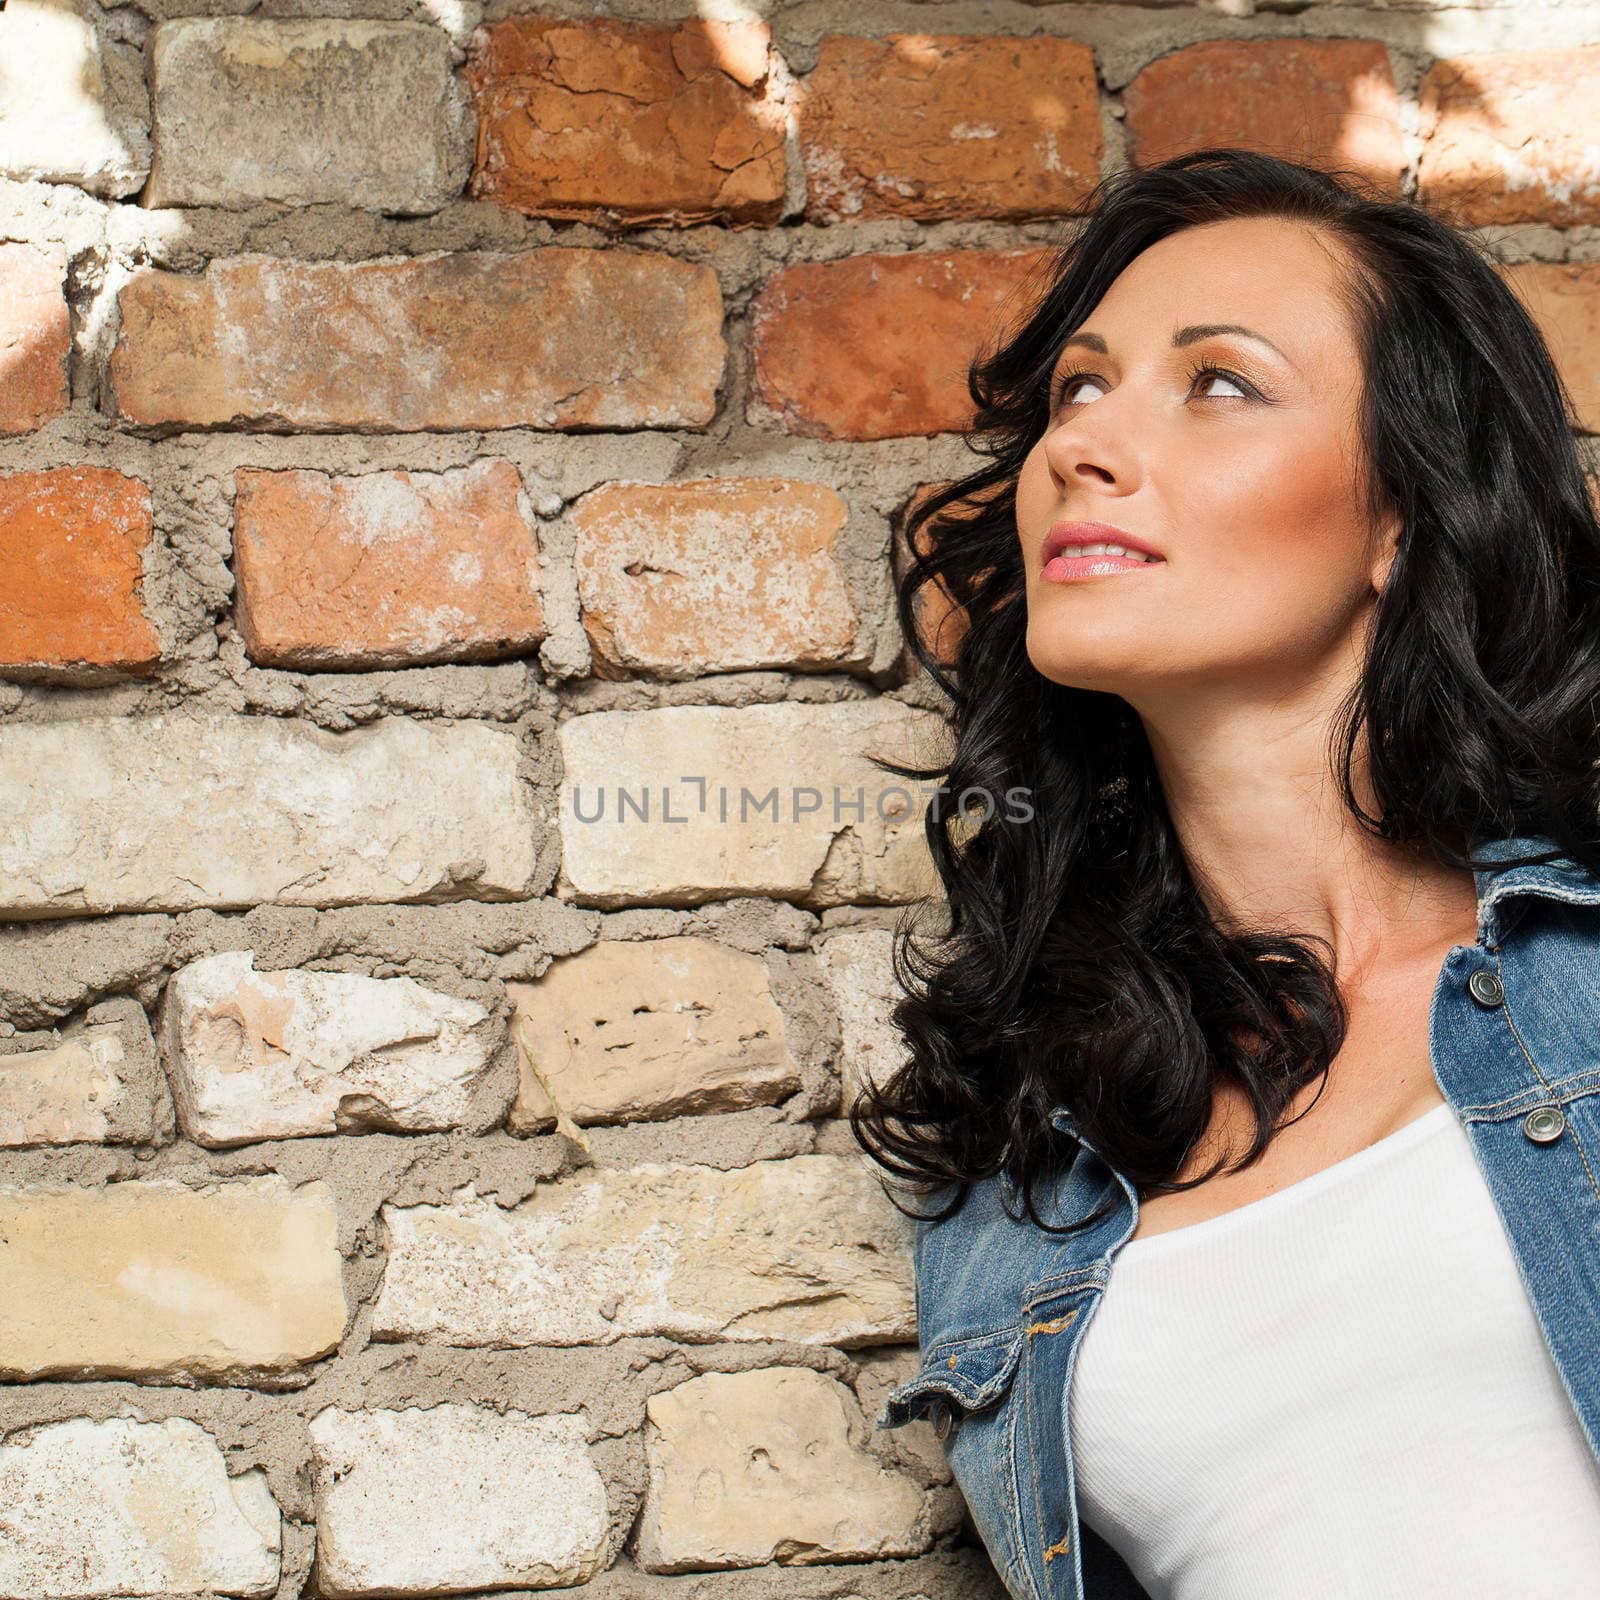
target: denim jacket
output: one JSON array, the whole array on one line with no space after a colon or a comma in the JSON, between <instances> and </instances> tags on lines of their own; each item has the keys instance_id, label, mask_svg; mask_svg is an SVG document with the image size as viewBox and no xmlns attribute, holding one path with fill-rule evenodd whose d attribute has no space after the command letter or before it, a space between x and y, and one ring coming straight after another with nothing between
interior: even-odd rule
<instances>
[{"instance_id":1,"label":"denim jacket","mask_svg":"<svg viewBox=\"0 0 1600 1600\"><path fill-rule=\"evenodd\" d=\"M891 1391L876 1426L897 1427L919 1416L931 1419L979 1535L1013 1600L1148 1600L1121 1558L1079 1520L1067 1411L1076 1351L1108 1282L1114 1257L1137 1226L1137 1191L1083 1140L1071 1111L1060 1106L1050 1120L1075 1143L1069 1166L1036 1192L1035 1207L1053 1225L1084 1217L1111 1190L1116 1200L1110 1216L1074 1236L1053 1235L1012 1215L1022 1209L1009 1169L973 1186L960 1210L944 1223L917 1222L914 1252L920 1371ZM1429 1032L1434 1079L1467 1132L1552 1356L1592 1451L1600 1453L1600 881L1564 856L1548 864L1476 871L1478 942L1449 950L1432 995ZM1525 835L1477 844L1475 859L1496 860L1554 850L1549 838Z\"/></svg>"}]
</instances>

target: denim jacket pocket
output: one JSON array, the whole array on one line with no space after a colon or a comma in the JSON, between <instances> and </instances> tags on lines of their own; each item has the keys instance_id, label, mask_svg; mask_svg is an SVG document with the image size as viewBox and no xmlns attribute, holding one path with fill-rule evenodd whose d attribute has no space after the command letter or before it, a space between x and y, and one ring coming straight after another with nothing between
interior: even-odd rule
<instances>
[{"instance_id":1,"label":"denim jacket pocket","mask_svg":"<svg viewBox=\"0 0 1600 1600\"><path fill-rule=\"evenodd\" d=\"M1010 1388L1018 1369L1027 1329L1021 1324L993 1332L937 1341L926 1351L920 1372L889 1392L877 1426L898 1427L915 1418L926 1416L938 1427L940 1402L944 1400L953 1419L996 1405Z\"/></svg>"},{"instance_id":2,"label":"denim jacket pocket","mask_svg":"<svg viewBox=\"0 0 1600 1600\"><path fill-rule=\"evenodd\" d=\"M915 1418L926 1417L932 1424L986 1552L1014 1600L1035 1600L1019 1557L1021 1530L1016 1469L1017 1395L1014 1387L1028 1330L1021 1324L989 1333L935 1341L923 1354L920 1372L890 1391L876 1425L896 1428Z\"/></svg>"}]
</instances>

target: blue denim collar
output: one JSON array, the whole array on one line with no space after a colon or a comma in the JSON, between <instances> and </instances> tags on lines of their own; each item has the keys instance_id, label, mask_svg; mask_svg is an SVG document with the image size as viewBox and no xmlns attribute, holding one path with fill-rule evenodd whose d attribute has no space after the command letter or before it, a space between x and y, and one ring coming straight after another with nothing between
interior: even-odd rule
<instances>
[{"instance_id":1,"label":"blue denim collar","mask_svg":"<svg viewBox=\"0 0 1600 1600\"><path fill-rule=\"evenodd\" d=\"M1600 905L1600 881L1569 857L1558 854L1555 860L1540 864L1526 864L1497 871L1474 869L1474 877L1478 895L1479 941L1494 946L1504 932L1499 905L1512 896L1529 896L1573 904ZM1475 859L1494 861L1523 855L1546 854L1560 850L1553 840L1543 835L1531 834L1477 842L1471 853Z\"/></svg>"}]
</instances>

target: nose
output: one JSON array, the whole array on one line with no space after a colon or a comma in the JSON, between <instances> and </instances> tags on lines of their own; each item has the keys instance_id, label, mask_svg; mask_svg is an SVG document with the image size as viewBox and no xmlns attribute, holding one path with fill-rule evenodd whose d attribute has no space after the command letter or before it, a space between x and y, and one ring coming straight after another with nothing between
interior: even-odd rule
<instances>
[{"instance_id":1,"label":"nose","mask_svg":"<svg viewBox=\"0 0 1600 1600\"><path fill-rule=\"evenodd\" d=\"M1119 404L1119 391L1115 389L1062 414L1045 436L1044 454L1054 476L1063 488L1094 488L1127 494L1136 485L1138 424L1126 403Z\"/></svg>"}]
</instances>

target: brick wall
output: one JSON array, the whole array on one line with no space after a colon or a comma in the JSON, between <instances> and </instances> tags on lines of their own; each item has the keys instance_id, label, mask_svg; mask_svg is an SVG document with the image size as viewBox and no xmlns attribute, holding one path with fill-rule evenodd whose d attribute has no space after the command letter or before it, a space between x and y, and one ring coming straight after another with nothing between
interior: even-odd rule
<instances>
[{"instance_id":1,"label":"brick wall","mask_svg":"<svg viewBox=\"0 0 1600 1600\"><path fill-rule=\"evenodd\" d=\"M931 1430L872 1431L886 1388L915 1369L909 1237L843 1120L858 1083L896 1062L889 943L899 908L930 887L917 811L861 753L928 749L933 699L908 671L889 602L896 520L919 490L964 471L965 366L1099 173L1199 143L1241 142L1351 166L1487 231L1551 337L1586 428L1600 430L1600 4L1068 6L931 12L869 3L842 36L798 4L761 21L500 15L469 3L363 17L198 17L164 0L107 10L5 0L0 16L0 1597L429 1595L586 1584L603 1594L664 1594L686 1573L699 1596L998 1596Z\"/></svg>"}]
</instances>

